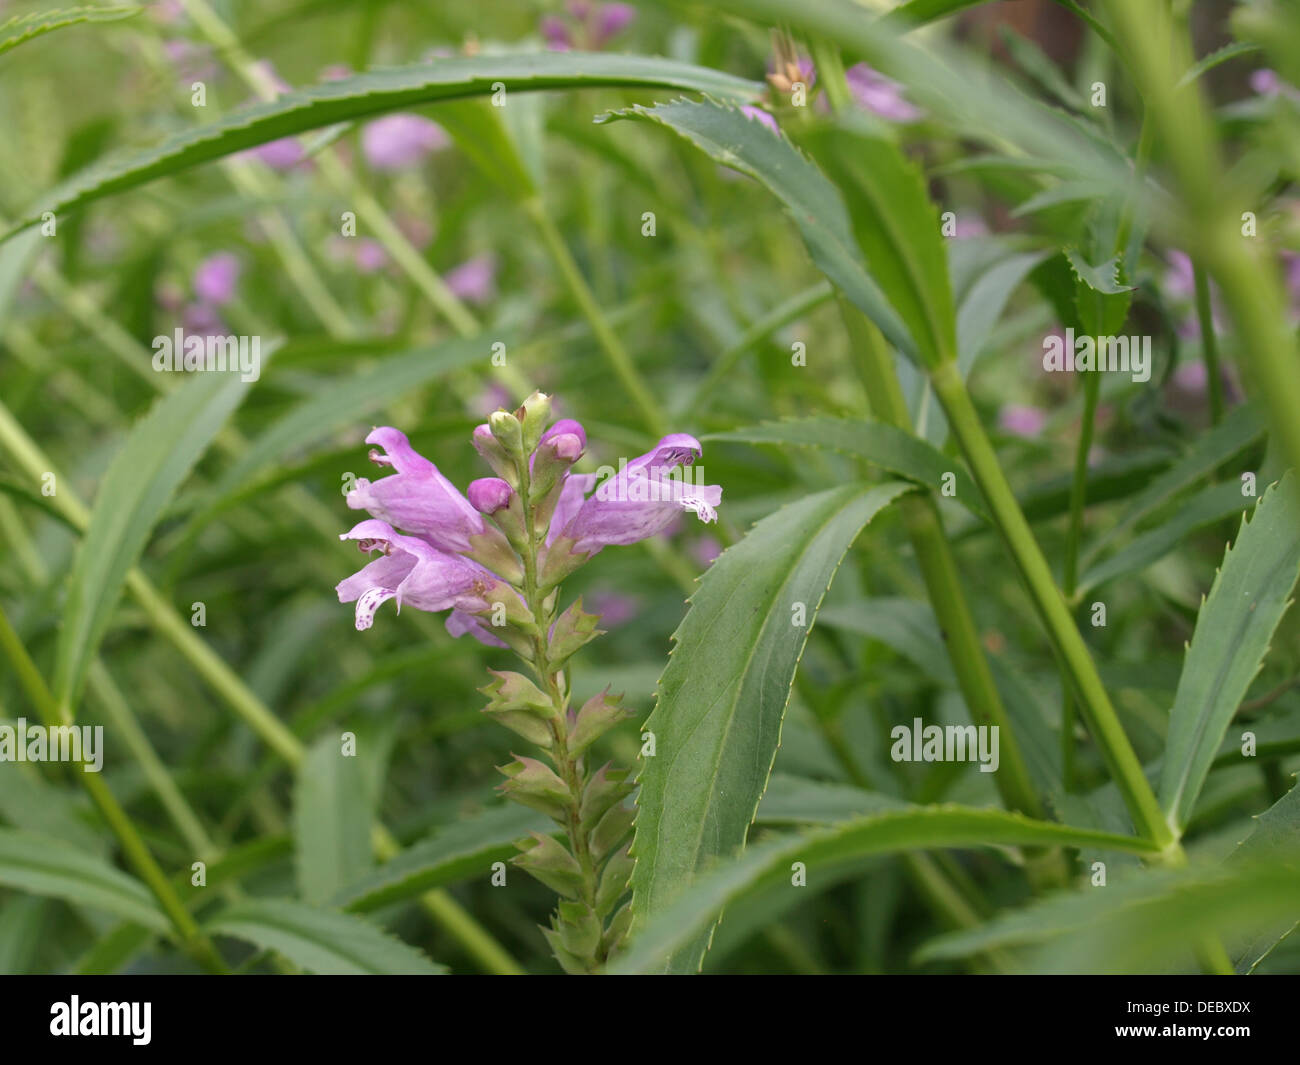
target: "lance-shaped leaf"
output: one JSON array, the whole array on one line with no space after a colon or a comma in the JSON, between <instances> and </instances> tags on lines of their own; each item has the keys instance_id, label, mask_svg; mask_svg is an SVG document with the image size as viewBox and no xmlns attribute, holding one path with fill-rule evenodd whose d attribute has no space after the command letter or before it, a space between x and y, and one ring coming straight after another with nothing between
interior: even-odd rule
<instances>
[{"instance_id":1,"label":"lance-shaped leaf","mask_svg":"<svg viewBox=\"0 0 1300 1065\"><path fill-rule=\"evenodd\" d=\"M1258 823L1252 832L1227 859L1227 864L1253 863L1272 858L1283 858L1300 853L1300 785L1294 787L1269 809L1257 817ZM1236 946L1232 953L1237 973L1250 974L1281 942L1300 928L1300 899L1292 912L1268 930L1252 936Z\"/></svg>"},{"instance_id":2,"label":"lance-shaped leaf","mask_svg":"<svg viewBox=\"0 0 1300 1065\"><path fill-rule=\"evenodd\" d=\"M1261 497L1251 520L1243 520L1236 543L1229 548L1209 594L1201 607L1175 697L1158 795L1172 827L1179 833L1189 820L1211 764L1230 721L1264 661L1273 633L1290 603L1291 592L1300 571L1300 508L1296 504L1294 475L1290 474Z\"/></svg>"},{"instance_id":3,"label":"lance-shaped leaf","mask_svg":"<svg viewBox=\"0 0 1300 1065\"><path fill-rule=\"evenodd\" d=\"M647 758L641 774L635 839L634 926L662 912L703 867L741 848L770 774L795 673L820 603L842 558L867 522L909 487L893 482L876 486L850 485L811 495L765 518L709 567L674 638L675 646L659 685L657 704L645 727L655 738L655 756ZM707 929L671 959L672 970L697 971L708 942Z\"/></svg>"},{"instance_id":4,"label":"lance-shaped leaf","mask_svg":"<svg viewBox=\"0 0 1300 1065\"><path fill-rule=\"evenodd\" d=\"M62 28L90 21L100 22L118 20L132 16L142 11L140 7L123 5L106 7L84 7L30 12L17 15L0 24L0 55L28 41Z\"/></svg>"},{"instance_id":5,"label":"lance-shaped leaf","mask_svg":"<svg viewBox=\"0 0 1300 1065\"><path fill-rule=\"evenodd\" d=\"M621 87L667 88L708 93L729 99L752 100L764 87L721 72L660 58L629 55L542 52L525 54L441 58L429 63L369 72L286 93L275 100L235 111L214 122L175 134L153 148L104 159L57 188L13 226L8 235L37 222L45 211L63 214L91 202L222 157L286 137L345 122L439 101L491 96L499 85L507 93L578 88Z\"/></svg>"},{"instance_id":6,"label":"lance-shaped leaf","mask_svg":"<svg viewBox=\"0 0 1300 1065\"><path fill-rule=\"evenodd\" d=\"M70 708L77 701L88 667L119 598L129 570L136 564L154 527L184 479L255 382L243 382L239 373L199 373L157 403L132 429L101 481L92 515L71 573L56 658L53 691L62 706Z\"/></svg>"},{"instance_id":7,"label":"lance-shaped leaf","mask_svg":"<svg viewBox=\"0 0 1300 1065\"><path fill-rule=\"evenodd\" d=\"M680 972L679 959L700 936L707 934L725 907L728 926L734 921L748 928L771 920L772 914L837 883L860 868L862 861L870 856L944 847L1090 845L1150 855L1155 847L1144 839L1060 825L1000 810L944 805L890 810L841 822L832 828L788 835L753 846L733 862L721 865L695 880L689 888L643 924L637 916L628 951L611 968L612 973ZM790 891L791 863L802 862L807 875L807 889Z\"/></svg>"},{"instance_id":8,"label":"lance-shaped leaf","mask_svg":"<svg viewBox=\"0 0 1300 1065\"><path fill-rule=\"evenodd\" d=\"M219 913L205 925L208 932L237 938L276 952L310 972L327 975L440 975L447 969L430 961L424 954L355 915L313 907L288 899L252 899L236 903Z\"/></svg>"},{"instance_id":9,"label":"lance-shaped leaf","mask_svg":"<svg viewBox=\"0 0 1300 1065\"><path fill-rule=\"evenodd\" d=\"M820 170L790 143L783 133L776 133L737 109L708 101L700 103L679 100L649 108L636 107L605 116L597 120L640 119L668 127L718 162L758 180L781 201L800 232L814 262L851 302L870 318L897 349L915 358L915 346L907 328L882 291L883 279L871 276L853 239L851 222L839 192Z\"/></svg>"}]
</instances>

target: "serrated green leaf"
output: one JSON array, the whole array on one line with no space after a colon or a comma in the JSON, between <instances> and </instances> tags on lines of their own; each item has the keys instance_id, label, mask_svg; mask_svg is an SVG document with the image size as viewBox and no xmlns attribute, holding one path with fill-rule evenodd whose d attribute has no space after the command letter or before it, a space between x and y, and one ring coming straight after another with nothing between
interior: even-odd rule
<instances>
[{"instance_id":1,"label":"serrated green leaf","mask_svg":"<svg viewBox=\"0 0 1300 1065\"><path fill-rule=\"evenodd\" d=\"M1226 860L1230 863L1252 863L1273 857L1300 854L1300 786L1294 786L1280 800L1257 818L1258 823L1252 832ZM1300 927L1300 902L1295 912L1264 933L1252 937L1233 951L1234 965L1238 973L1249 974L1267 957L1278 944Z\"/></svg>"},{"instance_id":2,"label":"serrated green leaf","mask_svg":"<svg viewBox=\"0 0 1300 1065\"><path fill-rule=\"evenodd\" d=\"M779 199L798 228L816 266L873 322L897 349L913 357L916 348L902 320L889 303L877 280L867 272L860 252L852 239L850 219L838 191L822 172L790 143L783 133L776 133L736 109L708 101L700 103L679 100L649 108L635 107L603 116L597 120L638 119L660 124L676 132L715 161L756 179Z\"/></svg>"},{"instance_id":3,"label":"serrated green leaf","mask_svg":"<svg viewBox=\"0 0 1300 1065\"><path fill-rule=\"evenodd\" d=\"M298 771L293 814L298 890L303 899L314 904L325 903L347 885L363 877L372 866L371 827L371 804L368 798L359 758L342 756L339 738L326 736L310 747Z\"/></svg>"},{"instance_id":4,"label":"serrated green leaf","mask_svg":"<svg viewBox=\"0 0 1300 1065\"><path fill-rule=\"evenodd\" d=\"M649 87L711 93L728 99L752 100L763 87L720 72L660 58L599 53L543 52L522 54L440 58L434 62L365 73L286 93L277 99L235 111L217 121L172 135L156 147L104 159L53 190L10 229L6 237L38 221L45 210L60 215L108 196L274 140L401 108L491 95L499 84L509 92L608 87Z\"/></svg>"},{"instance_id":5,"label":"serrated green leaf","mask_svg":"<svg viewBox=\"0 0 1300 1065\"><path fill-rule=\"evenodd\" d=\"M1300 877L1293 855L1289 860L1179 870L1149 869L1107 886L1054 895L1023 909L1006 913L981 926L932 940L918 953L918 960L953 958L1005 947L1033 947L1022 963L1027 971L1045 973L1148 973L1190 967L1198 937L1211 934L1237 940L1295 914L1297 905L1296 885Z\"/></svg>"},{"instance_id":6,"label":"serrated green leaf","mask_svg":"<svg viewBox=\"0 0 1300 1065\"><path fill-rule=\"evenodd\" d=\"M335 902L351 911L366 912L416 896L427 890L477 876L488 877L494 862L507 860L516 853L514 842L534 832L543 832L553 828L549 819L534 811L507 803L438 829L430 836L405 850L365 878L347 886L336 897Z\"/></svg>"},{"instance_id":7,"label":"serrated green leaf","mask_svg":"<svg viewBox=\"0 0 1300 1065\"><path fill-rule=\"evenodd\" d=\"M1300 510L1294 498L1295 476L1289 475L1262 495L1250 520L1244 519L1236 542L1228 550L1210 592L1200 610L1173 707L1158 797L1171 825L1178 833L1187 824L1225 731L1262 664L1274 632L1290 602L1290 594L1300 572Z\"/></svg>"},{"instance_id":8,"label":"serrated green leaf","mask_svg":"<svg viewBox=\"0 0 1300 1065\"><path fill-rule=\"evenodd\" d=\"M719 557L706 572L674 637L674 649L659 684L657 704L643 730L655 734L656 753L642 769L634 845L634 923L655 919L709 862L741 848L771 771L794 676L818 608L842 558L867 522L910 486L895 482L872 487L850 485L809 496L758 522L742 540ZM696 971L707 947L707 935L700 935L671 960L673 970Z\"/></svg>"},{"instance_id":9,"label":"serrated green leaf","mask_svg":"<svg viewBox=\"0 0 1300 1065\"><path fill-rule=\"evenodd\" d=\"M773 772L758 808L755 822L765 825L808 825L834 823L908 805L904 801L893 796L869 791L849 785L829 783Z\"/></svg>"},{"instance_id":10,"label":"serrated green leaf","mask_svg":"<svg viewBox=\"0 0 1300 1065\"><path fill-rule=\"evenodd\" d=\"M314 907L290 900L261 899L238 902L226 908L205 924L206 932L242 939L264 949L276 951L290 961L311 972L324 975L444 975L446 967L433 963L419 951L357 916Z\"/></svg>"},{"instance_id":11,"label":"serrated green leaf","mask_svg":"<svg viewBox=\"0 0 1300 1065\"><path fill-rule=\"evenodd\" d=\"M635 923L629 949L609 969L617 974L680 971L679 960L699 937L706 936L725 907L730 915L734 909L781 891L788 899L792 862L804 864L809 895L836 882L844 870L853 867L869 856L921 849L982 846L1098 846L1136 853L1151 853L1152 845L1146 840L1039 821L1006 811L955 806L935 806L891 810L843 822L833 828L784 837L751 847L734 861L697 879L688 889L644 924Z\"/></svg>"},{"instance_id":12,"label":"serrated green leaf","mask_svg":"<svg viewBox=\"0 0 1300 1065\"><path fill-rule=\"evenodd\" d=\"M155 933L167 934L172 926L143 884L94 855L60 840L22 831L0 828L0 884L39 896L59 898L71 903L110 913L148 928Z\"/></svg>"},{"instance_id":13,"label":"serrated green leaf","mask_svg":"<svg viewBox=\"0 0 1300 1065\"><path fill-rule=\"evenodd\" d=\"M944 454L923 440L892 425L859 419L847 419L830 416L813 417L761 424L707 435L704 439L710 441L815 447L863 459L888 471L941 492L946 474L953 474L955 499L981 518L986 517L981 495L959 461Z\"/></svg>"},{"instance_id":14,"label":"serrated green leaf","mask_svg":"<svg viewBox=\"0 0 1300 1065\"><path fill-rule=\"evenodd\" d=\"M132 6L113 6L109 7L85 7L24 13L13 17L0 24L0 56L28 41L65 27L91 21L102 22L119 20L138 14L143 8Z\"/></svg>"},{"instance_id":15,"label":"serrated green leaf","mask_svg":"<svg viewBox=\"0 0 1300 1065\"><path fill-rule=\"evenodd\" d=\"M53 688L60 705L69 710L78 700L89 664L108 625L129 570L136 564L154 527L174 493L255 383L242 381L239 373L207 372L195 374L172 393L158 400L148 414L135 424L101 480L94 507L71 574L57 650Z\"/></svg>"}]
</instances>

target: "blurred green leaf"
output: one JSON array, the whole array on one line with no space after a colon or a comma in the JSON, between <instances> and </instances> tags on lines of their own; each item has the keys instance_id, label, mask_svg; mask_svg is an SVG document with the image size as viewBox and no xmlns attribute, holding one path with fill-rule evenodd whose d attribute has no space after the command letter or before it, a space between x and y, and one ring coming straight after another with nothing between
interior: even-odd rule
<instances>
[{"instance_id":1,"label":"blurred green leaf","mask_svg":"<svg viewBox=\"0 0 1300 1065\"><path fill-rule=\"evenodd\" d=\"M238 902L226 908L205 924L206 932L242 939L264 949L275 951L310 972L325 975L436 975L446 973L445 967L431 962L425 955L359 917L330 910L320 909L290 900L263 899Z\"/></svg>"},{"instance_id":2,"label":"blurred green leaf","mask_svg":"<svg viewBox=\"0 0 1300 1065\"><path fill-rule=\"evenodd\" d=\"M299 894L308 902L318 904L329 900L344 886L363 876L371 867L371 804L366 794L359 757L340 754L341 742L337 735L326 735L310 747L298 773L294 805L294 827Z\"/></svg>"},{"instance_id":3,"label":"blurred green leaf","mask_svg":"<svg viewBox=\"0 0 1300 1065\"><path fill-rule=\"evenodd\" d=\"M110 865L106 861L64 841L23 831L0 828L0 884L36 895L56 898L123 917L159 933L169 933L171 925L143 884Z\"/></svg>"},{"instance_id":4,"label":"blurred green leaf","mask_svg":"<svg viewBox=\"0 0 1300 1065\"><path fill-rule=\"evenodd\" d=\"M70 578L54 673L54 696L69 711L77 702L87 669L117 604L128 571L136 564L155 525L177 489L255 382L244 383L239 373L213 371L195 374L175 391L157 401L149 413L135 424L102 478L86 534L82 539Z\"/></svg>"},{"instance_id":5,"label":"blurred green leaf","mask_svg":"<svg viewBox=\"0 0 1300 1065\"><path fill-rule=\"evenodd\" d=\"M458 882L473 876L489 877L493 862L508 860L517 853L514 842L534 832L548 833L555 830L549 819L535 811L508 802L438 829L429 837L409 847L370 875L346 886L334 900L349 910L365 912L411 898L432 888Z\"/></svg>"}]
</instances>

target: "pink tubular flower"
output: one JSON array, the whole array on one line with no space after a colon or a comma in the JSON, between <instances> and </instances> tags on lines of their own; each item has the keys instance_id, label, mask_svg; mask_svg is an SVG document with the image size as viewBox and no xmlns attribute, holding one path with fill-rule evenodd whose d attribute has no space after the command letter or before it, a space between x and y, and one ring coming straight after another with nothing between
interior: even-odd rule
<instances>
[{"instance_id":1,"label":"pink tubular flower","mask_svg":"<svg viewBox=\"0 0 1300 1065\"><path fill-rule=\"evenodd\" d=\"M903 86L875 70L863 61L847 69L845 75L850 91L858 105L884 119L893 122L912 122L922 117L924 113L903 97Z\"/></svg>"},{"instance_id":2,"label":"pink tubular flower","mask_svg":"<svg viewBox=\"0 0 1300 1065\"><path fill-rule=\"evenodd\" d=\"M574 541L575 553L593 554L606 546L631 544L655 535L665 529L682 511L692 511L705 523L716 521L716 508L721 502L721 486L696 485L686 478L668 477L669 472L677 467L691 465L702 452L700 442L686 434L672 434L661 439L655 448L622 467L615 475L602 482L589 497L584 499L559 534ZM572 507L576 501L572 491L562 495L556 509L558 519L561 503Z\"/></svg>"},{"instance_id":3,"label":"pink tubular flower","mask_svg":"<svg viewBox=\"0 0 1300 1065\"><path fill-rule=\"evenodd\" d=\"M193 286L196 297L203 303L215 306L219 306L229 302L234 297L241 270L239 261L233 254L222 252L204 259L197 268L193 280Z\"/></svg>"},{"instance_id":4,"label":"pink tubular flower","mask_svg":"<svg viewBox=\"0 0 1300 1065\"><path fill-rule=\"evenodd\" d=\"M376 609L388 599L396 599L398 611L404 603L420 610L436 613L452 607L471 614L489 609L489 600L503 583L483 567L465 558L437 550L420 538L396 533L387 522L367 518L339 537L358 541L363 553L382 549L383 555L337 585L336 589L341 603L356 602L355 623L358 630L370 629Z\"/></svg>"},{"instance_id":5,"label":"pink tubular flower","mask_svg":"<svg viewBox=\"0 0 1300 1065\"><path fill-rule=\"evenodd\" d=\"M375 445L383 451L372 450L370 459L380 465L393 467L396 474L373 482L361 477L346 496L347 505L352 509L365 509L376 517L408 531L442 551L463 552L471 550L470 538L486 530L482 516L432 462L415 452L405 434L394 428L381 426L366 436L366 443Z\"/></svg>"},{"instance_id":6,"label":"pink tubular flower","mask_svg":"<svg viewBox=\"0 0 1300 1065\"><path fill-rule=\"evenodd\" d=\"M449 289L460 299L473 304L480 305L488 302L495 296L496 258L490 254L484 254L469 259L447 272L444 279Z\"/></svg>"},{"instance_id":7,"label":"pink tubular flower","mask_svg":"<svg viewBox=\"0 0 1300 1065\"><path fill-rule=\"evenodd\" d=\"M362 129L362 150L368 164L374 170L391 172L410 168L420 164L430 153L448 146L449 138L441 126L419 115L400 113L387 115L369 123Z\"/></svg>"}]
</instances>

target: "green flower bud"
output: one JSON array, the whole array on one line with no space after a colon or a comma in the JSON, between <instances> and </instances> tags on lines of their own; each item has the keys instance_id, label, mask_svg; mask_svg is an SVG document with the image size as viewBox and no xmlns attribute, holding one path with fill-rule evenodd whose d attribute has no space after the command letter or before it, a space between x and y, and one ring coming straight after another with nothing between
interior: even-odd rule
<instances>
[{"instance_id":1,"label":"green flower bud","mask_svg":"<svg viewBox=\"0 0 1300 1065\"><path fill-rule=\"evenodd\" d=\"M551 413L551 396L536 390L521 405L517 414L521 423L523 447L525 453L530 453L535 449L550 419Z\"/></svg>"}]
</instances>

